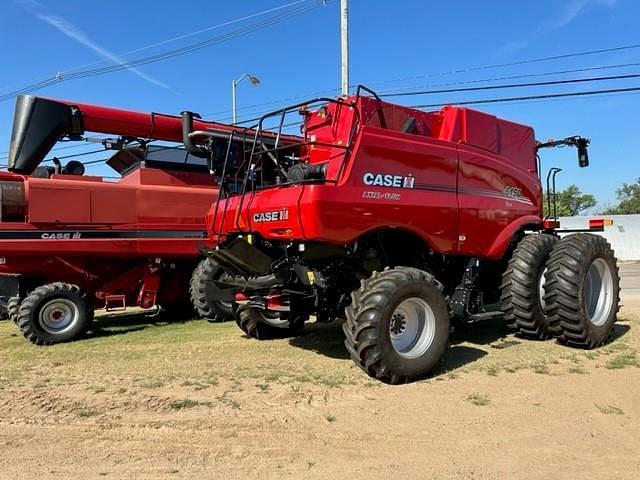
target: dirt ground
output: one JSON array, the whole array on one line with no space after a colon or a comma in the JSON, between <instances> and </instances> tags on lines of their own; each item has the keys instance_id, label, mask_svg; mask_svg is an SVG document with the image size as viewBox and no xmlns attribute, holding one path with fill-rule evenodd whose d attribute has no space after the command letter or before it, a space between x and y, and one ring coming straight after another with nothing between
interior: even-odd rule
<instances>
[{"instance_id":1,"label":"dirt ground","mask_svg":"<svg viewBox=\"0 0 640 480\"><path fill-rule=\"evenodd\" d=\"M566 348L555 343L523 341L507 333L499 321L459 329L442 365L431 378L405 386L386 386L371 380L355 367L344 352L339 325L310 325L306 334L296 339L261 342L245 339L234 324L212 325L202 321L159 323L144 317L101 317L86 340L42 349L28 345L9 322L0 323L0 479L98 478L183 479L224 478L275 478L566 479L639 479L640 471L640 297L624 298L625 305L609 346L590 352Z\"/></svg>"}]
</instances>

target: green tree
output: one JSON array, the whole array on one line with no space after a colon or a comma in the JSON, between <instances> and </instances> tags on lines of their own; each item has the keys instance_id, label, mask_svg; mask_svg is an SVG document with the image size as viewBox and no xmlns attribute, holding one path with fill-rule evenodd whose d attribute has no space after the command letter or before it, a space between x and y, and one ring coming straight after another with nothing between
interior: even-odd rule
<instances>
[{"instance_id":1,"label":"green tree","mask_svg":"<svg viewBox=\"0 0 640 480\"><path fill-rule=\"evenodd\" d=\"M619 214L640 214L640 178L638 178L635 183L630 184L624 183L617 191L617 195L618 205L609 208L602 213L610 215Z\"/></svg>"},{"instance_id":2,"label":"green tree","mask_svg":"<svg viewBox=\"0 0 640 480\"><path fill-rule=\"evenodd\" d=\"M577 186L572 184L562 191L557 192L556 196L557 214L559 216L574 216L587 209L594 207L597 203L595 197L590 194L584 194ZM544 213L546 217L552 212L548 212L546 199L545 198L544 207Z\"/></svg>"}]
</instances>

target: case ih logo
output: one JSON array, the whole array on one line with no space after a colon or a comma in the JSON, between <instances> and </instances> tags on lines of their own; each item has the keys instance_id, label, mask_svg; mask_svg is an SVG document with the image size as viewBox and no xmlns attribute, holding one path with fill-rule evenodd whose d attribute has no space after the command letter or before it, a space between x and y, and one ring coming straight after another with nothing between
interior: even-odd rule
<instances>
[{"instance_id":1,"label":"case ih logo","mask_svg":"<svg viewBox=\"0 0 640 480\"><path fill-rule=\"evenodd\" d=\"M81 239L81 232L70 232L68 233L43 233L41 236L42 239L63 240L77 239Z\"/></svg>"},{"instance_id":2,"label":"case ih logo","mask_svg":"<svg viewBox=\"0 0 640 480\"><path fill-rule=\"evenodd\" d=\"M400 188L414 189L415 179L412 175L405 176L367 172L363 176L363 184L371 186L376 186Z\"/></svg>"},{"instance_id":3,"label":"case ih logo","mask_svg":"<svg viewBox=\"0 0 640 480\"><path fill-rule=\"evenodd\" d=\"M269 222L289 220L289 213L288 209L283 209L281 210L272 211L256 213L253 216L253 221L257 223Z\"/></svg>"}]
</instances>

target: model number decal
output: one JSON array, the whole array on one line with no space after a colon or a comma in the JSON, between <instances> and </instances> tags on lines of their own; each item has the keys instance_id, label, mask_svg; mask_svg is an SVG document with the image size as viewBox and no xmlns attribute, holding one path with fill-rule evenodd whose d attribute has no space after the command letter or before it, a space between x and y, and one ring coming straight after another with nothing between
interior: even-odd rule
<instances>
[{"instance_id":1,"label":"model number decal","mask_svg":"<svg viewBox=\"0 0 640 480\"><path fill-rule=\"evenodd\" d=\"M253 221L257 223L268 222L281 221L288 220L289 216L289 209L283 209L281 210L270 211L255 213L253 216Z\"/></svg>"},{"instance_id":2,"label":"model number decal","mask_svg":"<svg viewBox=\"0 0 640 480\"><path fill-rule=\"evenodd\" d=\"M521 198L522 196L522 189L519 188L514 186L505 186L504 190L504 194L509 197L516 198Z\"/></svg>"},{"instance_id":3,"label":"model number decal","mask_svg":"<svg viewBox=\"0 0 640 480\"><path fill-rule=\"evenodd\" d=\"M70 232L68 233L43 233L41 236L42 239L65 240L74 239L80 239L82 234L79 232Z\"/></svg>"},{"instance_id":4,"label":"model number decal","mask_svg":"<svg viewBox=\"0 0 640 480\"><path fill-rule=\"evenodd\" d=\"M365 185L386 187L401 188L413 189L415 184L415 179L412 175L404 176L388 174L384 174L369 172L363 174L363 182Z\"/></svg>"},{"instance_id":5,"label":"model number decal","mask_svg":"<svg viewBox=\"0 0 640 480\"><path fill-rule=\"evenodd\" d=\"M368 199L385 200L401 200L401 193L394 193L374 191L363 191L362 198Z\"/></svg>"}]
</instances>

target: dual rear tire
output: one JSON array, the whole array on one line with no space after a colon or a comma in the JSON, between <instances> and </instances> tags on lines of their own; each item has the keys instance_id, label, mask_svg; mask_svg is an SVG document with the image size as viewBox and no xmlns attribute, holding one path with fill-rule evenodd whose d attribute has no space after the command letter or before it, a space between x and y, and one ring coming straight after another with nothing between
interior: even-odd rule
<instances>
[{"instance_id":1,"label":"dual rear tire","mask_svg":"<svg viewBox=\"0 0 640 480\"><path fill-rule=\"evenodd\" d=\"M596 348L608 340L616 320L619 302L619 275L615 254L604 237L585 233L567 235L562 239L546 234L533 234L525 236L517 245L503 275L501 305L506 320L517 329L518 334L523 337L540 340L556 337L561 344L582 348Z\"/></svg>"}]
</instances>

